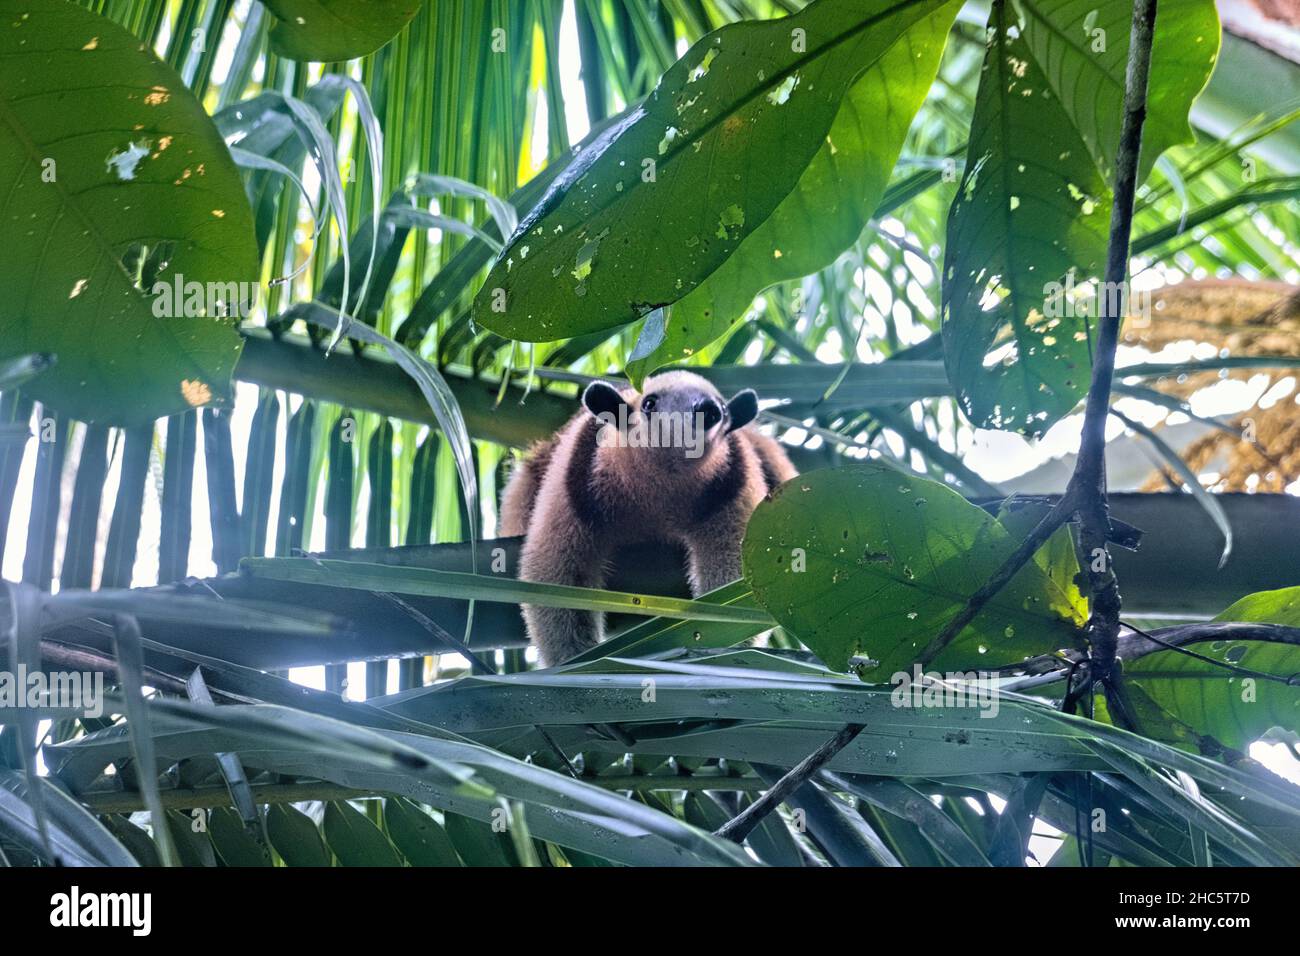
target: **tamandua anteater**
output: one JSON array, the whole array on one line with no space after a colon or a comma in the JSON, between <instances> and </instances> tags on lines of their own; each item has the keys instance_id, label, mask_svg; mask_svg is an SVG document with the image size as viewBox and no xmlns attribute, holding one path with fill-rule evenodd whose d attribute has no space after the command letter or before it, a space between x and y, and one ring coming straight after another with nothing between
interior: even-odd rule
<instances>
[{"instance_id":1,"label":"tamandua anteater","mask_svg":"<svg viewBox=\"0 0 1300 956\"><path fill-rule=\"evenodd\" d=\"M584 408L551 439L535 445L511 476L503 498L500 527L502 535L525 535L519 575L523 580L601 588L611 556L619 547L653 541L681 544L687 552L687 573L692 593L698 596L741 577L741 540L749 516L767 492L798 474L778 442L746 427L758 414L757 396L747 388L727 402L710 382L695 374L677 369L647 379L641 394L600 381L589 384L582 397ZM523 611L530 639L537 645L544 665L556 665L596 644L603 637L603 615L585 611L525 605Z\"/></svg>"}]
</instances>

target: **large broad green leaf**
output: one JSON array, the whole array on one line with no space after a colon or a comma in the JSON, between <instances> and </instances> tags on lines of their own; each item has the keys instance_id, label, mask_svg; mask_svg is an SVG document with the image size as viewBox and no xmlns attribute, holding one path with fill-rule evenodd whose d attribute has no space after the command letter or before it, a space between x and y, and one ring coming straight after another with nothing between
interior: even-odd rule
<instances>
[{"instance_id":1,"label":"large broad green leaf","mask_svg":"<svg viewBox=\"0 0 1300 956\"><path fill-rule=\"evenodd\" d=\"M664 364L684 359L722 335L747 309L758 292L773 283L810 274L826 266L859 236L883 194L914 116L931 88L950 28L960 4L949 4L905 30L854 83L843 101L826 138L794 187L764 224L752 233L723 265L671 309L660 345L647 357L629 365L629 374L637 378Z\"/></svg>"},{"instance_id":2,"label":"large broad green leaf","mask_svg":"<svg viewBox=\"0 0 1300 956\"><path fill-rule=\"evenodd\" d=\"M844 669L854 655L866 655L879 664L865 674L883 681L909 664L1013 551L1017 542L991 516L943 485L875 462L808 473L786 483L754 511L743 544L743 570L761 604L833 668ZM1065 597L1037 563L1027 565L933 661L934 665L960 668L993 667L1073 644L1084 617L1076 604Z\"/></svg>"},{"instance_id":3,"label":"large broad green leaf","mask_svg":"<svg viewBox=\"0 0 1300 956\"><path fill-rule=\"evenodd\" d=\"M1094 276L1105 257L1110 198L1105 182L1022 37L1008 0L995 0L990 22L990 38L976 104L965 174L950 212L943 277L943 337L948 374L967 417L978 426L1014 429L1038 435L1075 406L1089 382L1090 350L1088 319L1063 303L1048 302L1048 283L1059 282L1072 269Z\"/></svg>"},{"instance_id":4,"label":"large broad green leaf","mask_svg":"<svg viewBox=\"0 0 1300 956\"><path fill-rule=\"evenodd\" d=\"M558 178L553 188L524 221L492 269L475 302L475 321L507 337L531 341L546 341L616 328L683 297L718 267L762 225L796 184L824 142L851 82L890 50L903 31L941 6L937 0L817 0L792 18L731 24L705 37L668 70L643 105L592 143Z\"/></svg>"},{"instance_id":5,"label":"large broad green leaf","mask_svg":"<svg viewBox=\"0 0 1300 956\"><path fill-rule=\"evenodd\" d=\"M1113 182L1115 154L1122 123L1122 107L1133 4L1112 0L1016 0L1023 19L1023 34L1035 60L1050 82L1053 92L1108 182ZM1219 19L1212 0L1162 0L1157 12L1138 180L1143 181L1160 155L1171 146L1194 143L1195 138L1187 116L1192 102L1208 82L1220 45Z\"/></svg>"},{"instance_id":6,"label":"large broad green leaf","mask_svg":"<svg viewBox=\"0 0 1300 956\"><path fill-rule=\"evenodd\" d=\"M1227 746L1243 749L1275 727L1300 735L1300 686L1243 675L1172 650L1148 654L1125 667L1125 676L1139 685L1153 700L1201 734L1207 734ZM1286 679L1300 673L1300 647L1291 644L1241 640L1214 640L1187 645L1188 650L1227 664ZM1270 623L1300 627L1300 586L1251 594L1236 602L1217 617L1216 621Z\"/></svg>"},{"instance_id":7,"label":"large broad green leaf","mask_svg":"<svg viewBox=\"0 0 1300 956\"><path fill-rule=\"evenodd\" d=\"M277 19L269 34L272 49L276 54L296 60L335 61L361 56L374 51L392 39L418 12L422 0L263 0Z\"/></svg>"},{"instance_id":8,"label":"large broad green leaf","mask_svg":"<svg viewBox=\"0 0 1300 956\"><path fill-rule=\"evenodd\" d=\"M81 420L135 424L225 397L241 343L231 320L211 315L206 290L229 307L245 299L236 283L254 283L258 273L251 215L239 175L217 130L178 76L128 31L71 3L0 0L0 190L7 198L3 213L7 250L0 262L0 360L31 352L55 353L58 363L28 385L29 394ZM162 318L124 262L139 271L141 248L153 254L145 269L164 284L201 283L203 306L162 302Z\"/></svg>"},{"instance_id":9,"label":"large broad green leaf","mask_svg":"<svg viewBox=\"0 0 1300 956\"><path fill-rule=\"evenodd\" d=\"M1131 5L1121 0L1037 0L1021 4L1022 21L1007 0L995 0L990 18L989 44L976 105L965 175L951 210L943 280L943 333L948 372L967 416L977 425L1040 434L1077 404L1088 386L1091 361L1090 323L1099 308L1095 294L1078 301L1069 291L1099 280L1106 249L1115 151L1118 145ZM1192 139L1187 117L1191 102L1207 81L1218 50L1218 24L1212 0L1171 0L1157 16L1140 174L1143 179L1162 150Z\"/></svg>"}]
</instances>

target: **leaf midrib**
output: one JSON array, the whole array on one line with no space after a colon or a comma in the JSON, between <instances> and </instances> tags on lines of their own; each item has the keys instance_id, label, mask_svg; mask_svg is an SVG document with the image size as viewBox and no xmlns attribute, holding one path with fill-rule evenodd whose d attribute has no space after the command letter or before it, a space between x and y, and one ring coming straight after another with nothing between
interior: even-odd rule
<instances>
[{"instance_id":1,"label":"leaf midrib","mask_svg":"<svg viewBox=\"0 0 1300 956\"><path fill-rule=\"evenodd\" d=\"M784 69L774 74L770 82L753 88L750 92L718 109L714 116L694 131L678 137L665 152L661 168L667 168L688 147L700 141L738 111L779 85L787 78L814 62L831 48L851 40L860 33L882 21L931 0L902 0L886 10L874 15L833 37ZM600 205L596 205L584 219L589 223L624 202L641 193L640 189L634 188L613 194L613 198ZM892 43L861 67L863 71L874 66L893 45ZM616 138L582 175L584 176L598 164L618 140ZM505 257L512 247L513 243L503 250L498 261ZM791 17L764 22L778 23ZM517 229L515 237L521 237L522 231ZM577 187L577 179L568 188ZM652 115L648 110L645 115L648 119Z\"/></svg>"}]
</instances>

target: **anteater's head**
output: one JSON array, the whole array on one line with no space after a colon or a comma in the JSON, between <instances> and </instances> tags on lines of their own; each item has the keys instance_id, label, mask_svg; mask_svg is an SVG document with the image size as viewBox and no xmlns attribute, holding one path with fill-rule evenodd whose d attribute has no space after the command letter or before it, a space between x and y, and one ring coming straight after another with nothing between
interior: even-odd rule
<instances>
[{"instance_id":1,"label":"anteater's head","mask_svg":"<svg viewBox=\"0 0 1300 956\"><path fill-rule=\"evenodd\" d=\"M605 381L592 382L583 393L583 403L587 411L603 423L597 442L604 447L614 446L635 451L644 462L674 466L705 462L724 442L729 433L746 425L756 417L758 410L757 396L750 388L738 392L728 402L708 380L691 372L675 370L647 378L640 394L630 389L620 390Z\"/></svg>"}]
</instances>

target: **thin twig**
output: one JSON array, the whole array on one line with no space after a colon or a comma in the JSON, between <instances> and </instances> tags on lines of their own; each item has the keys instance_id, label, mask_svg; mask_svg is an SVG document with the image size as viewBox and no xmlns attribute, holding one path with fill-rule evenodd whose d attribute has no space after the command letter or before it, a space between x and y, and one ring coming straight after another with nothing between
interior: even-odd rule
<instances>
[{"instance_id":1,"label":"thin twig","mask_svg":"<svg viewBox=\"0 0 1300 956\"><path fill-rule=\"evenodd\" d=\"M1288 686L1300 686L1300 674L1285 676L1257 671L1204 655L1145 631L1127 622L1122 622L1124 626L1145 639L1160 645L1161 649L1170 650L1225 670L1244 676L1283 683ZM1294 643L1294 640L1283 639L1280 643ZM1292 631L1296 629L1283 628L1284 631ZM1182 643L1191 643L1185 637ZM1292 635L1282 635L1287 638Z\"/></svg>"},{"instance_id":2,"label":"thin twig","mask_svg":"<svg viewBox=\"0 0 1300 956\"><path fill-rule=\"evenodd\" d=\"M740 813L717 830L714 835L741 844L757 825L774 809L861 733L865 725L859 724L848 724L833 737L788 772L769 790Z\"/></svg>"},{"instance_id":3,"label":"thin twig","mask_svg":"<svg viewBox=\"0 0 1300 956\"><path fill-rule=\"evenodd\" d=\"M1130 632L1120 634L1117 657L1128 664L1154 653L1171 651L1195 658L1222 669L1242 675L1300 687L1300 674L1286 676L1256 671L1209 657L1188 649L1184 645L1214 641L1250 641L1300 646L1300 628L1268 623L1215 621L1186 624L1145 631L1126 621L1122 625ZM994 669L1013 678L1003 689L1020 693L1042 686L1060 682L1084 662L1085 657L1077 651L1041 655ZM1143 676L1202 679L1202 675L1172 671L1158 674L1146 671Z\"/></svg>"},{"instance_id":4,"label":"thin twig","mask_svg":"<svg viewBox=\"0 0 1300 956\"><path fill-rule=\"evenodd\" d=\"M550 749L560 760L567 770L571 777L579 779L580 775L575 767L568 757L553 738L542 725L537 724L533 727L543 739Z\"/></svg>"},{"instance_id":5,"label":"thin twig","mask_svg":"<svg viewBox=\"0 0 1300 956\"><path fill-rule=\"evenodd\" d=\"M921 652L916 660L923 666L933 660L1010 581L1056 531L1070 520L1073 509L1073 500L1068 490L1046 514L1002 565L968 600L965 606Z\"/></svg>"},{"instance_id":6,"label":"thin twig","mask_svg":"<svg viewBox=\"0 0 1300 956\"><path fill-rule=\"evenodd\" d=\"M1121 598L1107 548L1109 525L1105 460L1105 429L1110 410L1110 397L1120 327L1128 296L1102 295L1097 341L1078 457L1070 485L1077 502L1081 543L1091 591L1090 618L1085 633L1091 649L1092 663L1087 677L1091 681L1108 679L1115 660L1120 624ZM1115 167L1115 181L1105 275L1106 290L1123 289L1128 279L1130 241L1139 166L1153 35L1157 9L1156 0L1135 0L1126 72L1122 124Z\"/></svg>"}]
</instances>

